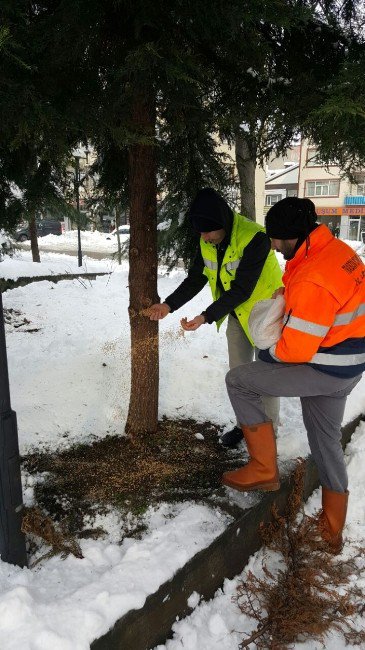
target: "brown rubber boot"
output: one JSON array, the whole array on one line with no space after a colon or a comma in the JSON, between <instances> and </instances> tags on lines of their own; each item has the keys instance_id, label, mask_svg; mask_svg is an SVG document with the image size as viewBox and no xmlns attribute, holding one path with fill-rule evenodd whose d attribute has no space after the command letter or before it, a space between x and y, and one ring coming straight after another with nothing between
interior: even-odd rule
<instances>
[{"instance_id":1,"label":"brown rubber boot","mask_svg":"<svg viewBox=\"0 0 365 650\"><path fill-rule=\"evenodd\" d=\"M342 533L346 519L349 491L343 493L334 491L322 486L322 510L318 520L318 527L322 538L326 544L328 551L333 554L337 554L341 552L343 544Z\"/></svg>"},{"instance_id":2,"label":"brown rubber boot","mask_svg":"<svg viewBox=\"0 0 365 650\"><path fill-rule=\"evenodd\" d=\"M234 471L226 472L221 479L223 484L239 491L259 490L268 491L275 491L280 488L279 475L277 464L277 457L275 436L272 421L250 426L242 426L243 435L246 441L250 459L247 465L240 469Z\"/></svg>"}]
</instances>

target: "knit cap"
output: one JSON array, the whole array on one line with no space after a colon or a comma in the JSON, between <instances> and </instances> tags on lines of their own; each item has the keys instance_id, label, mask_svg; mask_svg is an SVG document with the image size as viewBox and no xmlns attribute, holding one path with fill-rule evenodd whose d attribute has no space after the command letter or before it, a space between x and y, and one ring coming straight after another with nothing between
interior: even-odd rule
<instances>
[{"instance_id":1,"label":"knit cap","mask_svg":"<svg viewBox=\"0 0 365 650\"><path fill-rule=\"evenodd\" d=\"M199 233L206 233L218 230L221 228L220 224L210 219L205 217L204 215L195 214L190 217L193 228Z\"/></svg>"},{"instance_id":2,"label":"knit cap","mask_svg":"<svg viewBox=\"0 0 365 650\"><path fill-rule=\"evenodd\" d=\"M213 188L205 188L197 192L197 193L190 207L188 214L191 224L196 232L200 233L216 231L223 228L228 235L230 235L233 219L233 215L232 211L223 197L218 194Z\"/></svg>"},{"instance_id":3,"label":"knit cap","mask_svg":"<svg viewBox=\"0 0 365 650\"><path fill-rule=\"evenodd\" d=\"M287 197L278 202L271 207L267 213L265 222L267 235L273 239L287 240L290 239L299 239L304 241L316 226L317 217L314 204L309 198Z\"/></svg>"}]
</instances>

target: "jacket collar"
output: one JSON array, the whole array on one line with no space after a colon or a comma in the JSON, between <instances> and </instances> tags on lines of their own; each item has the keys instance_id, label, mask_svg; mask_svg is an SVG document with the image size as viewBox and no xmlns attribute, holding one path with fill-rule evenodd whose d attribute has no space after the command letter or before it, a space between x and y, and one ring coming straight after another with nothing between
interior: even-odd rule
<instances>
[{"instance_id":1,"label":"jacket collar","mask_svg":"<svg viewBox=\"0 0 365 650\"><path fill-rule=\"evenodd\" d=\"M335 238L334 237L326 225L322 224L310 233L309 238L309 247L306 246L306 241L304 241L298 249L293 259L287 261L285 268L285 274L291 274L299 265L308 260L310 260L331 241Z\"/></svg>"}]
</instances>

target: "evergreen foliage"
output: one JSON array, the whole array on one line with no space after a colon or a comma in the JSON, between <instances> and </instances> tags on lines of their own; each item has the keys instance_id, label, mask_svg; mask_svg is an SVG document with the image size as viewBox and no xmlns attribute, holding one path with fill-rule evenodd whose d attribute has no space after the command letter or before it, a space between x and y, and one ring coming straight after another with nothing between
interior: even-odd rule
<instances>
[{"instance_id":1,"label":"evergreen foliage","mask_svg":"<svg viewBox=\"0 0 365 650\"><path fill-rule=\"evenodd\" d=\"M215 146L218 135L231 141L243 123L254 160L283 150L300 129L321 144L322 132L324 155L351 157L358 162L365 157L363 147L353 135L353 126L363 127L362 99L358 97L344 110L343 101L351 74L360 75L364 51L355 20L358 0L347 0L339 7L335 0L318 3L311 0L214 0L105 0L102 4L96 0L4 0L0 9L0 115L0 222L11 226L24 208L30 211L65 199L62 181L72 149L80 142L95 144L99 151L100 186L111 202L128 201L131 210L130 271L132 366L133 424L128 416L127 428L136 432L157 430L157 371L158 359L157 324L146 320L145 310L157 300L156 196L159 192L161 218L171 226L163 232L165 257L191 257L197 248L182 216L197 189L210 184L227 195L232 183L231 174ZM338 140L331 144L330 129L331 120L335 123ZM150 398L141 404L136 397L137 389ZM358 77L356 82L360 92L364 82Z\"/></svg>"},{"instance_id":2,"label":"evergreen foliage","mask_svg":"<svg viewBox=\"0 0 365 650\"><path fill-rule=\"evenodd\" d=\"M47 9L39 4L30 4L22 0L13 1L5 0L0 7L1 30L0 47L0 113L2 117L0 129L0 226L12 230L21 218L31 218L36 213L47 210L54 214L75 215L66 202L67 184L67 166L72 145L80 136L80 120L68 114L64 109L67 102L67 89L61 77L61 68L58 74L49 69L49 55L46 36L42 30L42 21Z\"/></svg>"},{"instance_id":3,"label":"evergreen foliage","mask_svg":"<svg viewBox=\"0 0 365 650\"><path fill-rule=\"evenodd\" d=\"M364 73L365 57L364 43L358 43L352 47L342 65L338 75L327 88L321 105L311 110L303 126L303 133L313 139L318 145L319 157L329 165L335 161L344 173L352 179L357 171L364 169L365 161L365 77Z\"/></svg>"},{"instance_id":4,"label":"evergreen foliage","mask_svg":"<svg viewBox=\"0 0 365 650\"><path fill-rule=\"evenodd\" d=\"M100 151L100 190L128 202L127 152L132 143L152 143L157 149L162 220L169 214L172 227L161 236L165 258L178 243L176 255L188 260L193 244L182 218L192 197L202 186L213 186L234 202L234 181L224 158L216 149L216 135L233 143L236 131L242 123L254 158L261 162L269 155L282 153L299 130L319 143L325 159L336 157L347 168L361 163L364 157L361 134L363 127L363 44L359 42L358 23L360 2L353 0L346 3L278 0L274 3L217 0L214 5L206 0L164 2L119 0L106 2L41 0L31 5L22 0L6 0L1 7L2 30L0 37L1 77L0 108L3 119L1 127L1 222L9 224L19 217L21 206L16 201L11 203L13 178L7 176L11 162L4 166L3 159L13 150L27 145L48 174L48 184L45 173L37 194L56 197L54 175L60 174L73 145L89 137ZM138 132L130 120L131 102L138 88L143 95L155 97L158 119L155 133ZM349 102L348 83L354 81L356 90ZM26 193L29 173L18 186ZM329 130L334 122L336 139Z\"/></svg>"}]
</instances>

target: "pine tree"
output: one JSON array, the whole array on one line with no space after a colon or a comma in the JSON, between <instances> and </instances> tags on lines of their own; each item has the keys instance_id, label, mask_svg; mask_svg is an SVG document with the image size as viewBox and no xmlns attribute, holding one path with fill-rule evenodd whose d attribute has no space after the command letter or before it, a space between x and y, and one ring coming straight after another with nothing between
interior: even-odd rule
<instances>
[{"instance_id":1,"label":"pine tree","mask_svg":"<svg viewBox=\"0 0 365 650\"><path fill-rule=\"evenodd\" d=\"M361 12L361 2L348 2L342 5L331 1L319 5L307 0L300 3L287 4L287 15L267 16L257 24L257 35L261 57L253 67L247 68L246 77L237 75L238 82L232 87L229 80L222 79L222 90L231 96L231 106L222 123L222 132L231 143L235 143L237 168L239 173L241 193L241 213L255 219L255 169L273 156L282 155L291 144L295 136L301 133L315 139L317 146L326 138L328 151L343 150L343 139L335 140L315 126L315 120L324 114L323 104L327 104L329 96L333 97L333 88L338 86L343 68L347 69L350 60L357 58L363 49L361 31L358 24L352 22ZM362 86L363 78L359 69L352 71ZM341 102L333 101L341 114ZM271 10L276 13L279 7L276 3ZM354 145L353 152L360 147Z\"/></svg>"},{"instance_id":2,"label":"pine tree","mask_svg":"<svg viewBox=\"0 0 365 650\"><path fill-rule=\"evenodd\" d=\"M172 230L180 237L184 212L195 191L205 185L212 185L223 191L228 190L229 176L215 147L217 133L233 139L242 122L249 125L249 150L253 158L260 160L270 151L280 151L309 116L314 116L306 129L311 132L323 97L330 100L329 85L346 57L342 25L333 15L327 25L318 23L317 3L285 0L269 3L264 0L217 0L213 3L207 0L104 0L41 0L31 7L23 0L7 0L2 10L23 63L9 72L10 102L0 100L8 115L2 130L7 149L26 142L39 160L52 161L52 168L57 170L63 157L76 142L90 140L104 153L101 160L123 159L119 190L116 182L113 192L124 192L129 202L131 228L130 245L130 315L132 350L131 397L127 428L132 433L153 432L157 429L158 397L158 325L145 317L145 310L157 300L157 194L163 192L161 210L165 219L173 218ZM196 241L188 245L183 244L185 258L196 246ZM19 120L12 120L10 107L16 105ZM325 2L326 8L336 3Z\"/></svg>"},{"instance_id":3,"label":"pine tree","mask_svg":"<svg viewBox=\"0 0 365 650\"><path fill-rule=\"evenodd\" d=\"M355 175L365 167L365 78L364 74L365 56L365 48L364 43L357 43L351 49L342 65L338 75L327 88L322 103L310 111L303 126L303 134L317 144L320 158L327 164L332 164L334 160L340 167L344 174L353 179Z\"/></svg>"},{"instance_id":4,"label":"pine tree","mask_svg":"<svg viewBox=\"0 0 365 650\"><path fill-rule=\"evenodd\" d=\"M213 136L218 124L217 108L224 110L215 100L218 76L229 70L229 59L236 50L252 63L255 57L255 34L253 28L256 17L251 8L239 2L183 2L157 3L152 1L140 3L119 2L93 3L62 3L56 33L43 28L51 40L57 33L57 42L53 44L64 62L73 40L73 52L81 52L78 78L91 80L91 86L84 85L85 127L89 136L103 142L110 141L127 154L127 172L131 227L129 282L132 361L131 401L126 429L133 433L156 430L158 397L158 325L145 317L145 310L158 299L157 292L156 200L159 180L170 196L180 193L183 207L202 183L214 178L220 167ZM69 95L69 101L80 102L80 90ZM93 102L90 104L90 87L94 88Z\"/></svg>"},{"instance_id":5,"label":"pine tree","mask_svg":"<svg viewBox=\"0 0 365 650\"><path fill-rule=\"evenodd\" d=\"M65 197L66 174L71 138L77 139L78 124L73 132L70 121L66 130L67 115L63 116L62 105L55 101L56 78L46 76L47 53L40 23L43 7L20 0L13 2L5 0L0 7L0 20L2 27L0 34L0 122L0 225L11 232L21 219L27 219L29 223L33 261L40 261L37 238L36 217L42 212L48 210L55 214L72 214Z\"/></svg>"}]
</instances>

